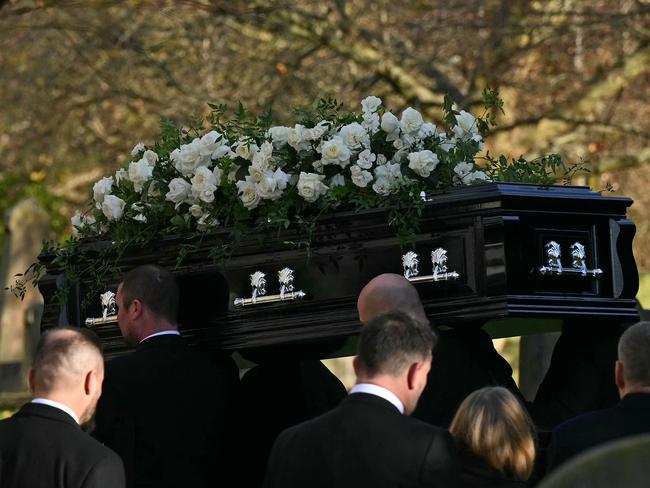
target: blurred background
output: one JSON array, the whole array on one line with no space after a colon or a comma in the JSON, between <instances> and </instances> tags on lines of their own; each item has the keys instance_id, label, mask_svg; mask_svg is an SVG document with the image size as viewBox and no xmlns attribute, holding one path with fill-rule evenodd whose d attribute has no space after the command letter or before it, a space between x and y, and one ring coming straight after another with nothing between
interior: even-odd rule
<instances>
[{"instance_id":1,"label":"blurred background","mask_svg":"<svg viewBox=\"0 0 650 488\"><path fill-rule=\"evenodd\" d=\"M370 94L381 97L388 108L396 112L412 105L429 119L441 123L441 102L446 92L464 109L481 113L481 92L486 85L501 90L505 113L486 145L490 152L530 158L548 152L560 153L567 163L581 163L590 170L573 181L613 195L627 195L636 201L628 213L637 226L634 250L641 277L640 303L650 309L650 79L650 0L483 0L431 1L341 0L297 1L181 0L177 1L43 0L0 0L0 245L3 250L0 281L6 286L35 259L43 239L60 238L70 233L69 219L76 208L86 208L93 182L119 168L137 142L153 143L161 115L180 123L207 112L206 102L244 105L252 111L273 110L279 123L291 123L291 107L307 105L322 96L333 96L350 110L359 110L359 100ZM5 290L0 298L0 403L8 408L25 394L24 369L38 331L41 297L30 289L22 303ZM496 346L509 358L518 378L519 338L499 339ZM329 360L327 364L350 385L349 360Z\"/></svg>"}]
</instances>

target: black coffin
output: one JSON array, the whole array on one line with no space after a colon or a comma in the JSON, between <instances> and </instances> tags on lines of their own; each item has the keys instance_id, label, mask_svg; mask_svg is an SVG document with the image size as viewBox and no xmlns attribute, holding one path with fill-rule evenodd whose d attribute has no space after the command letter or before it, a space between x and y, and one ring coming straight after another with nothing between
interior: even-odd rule
<instances>
[{"instance_id":1,"label":"black coffin","mask_svg":"<svg viewBox=\"0 0 650 488\"><path fill-rule=\"evenodd\" d=\"M414 280L434 274L431 252L446 249L446 270L437 268L439 281L415 282L429 314L434 322L452 326L510 317L576 319L605 319L613 324L638 319L634 300L638 287L638 275L631 247L636 226L626 217L626 209L633 202L627 198L603 196L585 187L496 183L456 189L429 198L413 248L418 255L419 273ZM373 277L384 272L403 273L402 257L405 252L387 224L387 211L378 209L334 214L319 221L310 248L286 244L306 239L292 230L248 240L237 247L227 261L214 263L209 251L229 233L216 234L195 243L197 248L177 266L177 258L187 240L169 237L150 247L133 249L119 259L114 280L104 283L106 289L116 290L120 272L144 263L157 263L169 268L180 278L186 308L210 307L211 318L183 329L186 336L205 347L230 350L271 345L312 342L355 334L358 330L356 299L362 287ZM38 284L46 300L43 328L66 322L82 327L86 318L102 316L97 289L90 294L90 282L82 281L72 289L64 312L52 298L62 274L47 255L40 256L48 272ZM237 307L236 298L251 298L251 275L258 271L265 273L267 296L281 293L277 272L287 266L294 271L294 293L300 290L306 294L302 299L256 304ZM95 325L110 353L124 349L116 324ZM90 253L111 243L93 242L81 248Z\"/></svg>"}]
</instances>

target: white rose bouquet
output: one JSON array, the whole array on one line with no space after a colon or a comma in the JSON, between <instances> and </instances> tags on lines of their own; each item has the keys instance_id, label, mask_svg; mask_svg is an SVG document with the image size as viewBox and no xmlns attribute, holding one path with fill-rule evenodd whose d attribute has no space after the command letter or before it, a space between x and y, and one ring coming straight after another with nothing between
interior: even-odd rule
<instances>
[{"instance_id":1,"label":"white rose bouquet","mask_svg":"<svg viewBox=\"0 0 650 488\"><path fill-rule=\"evenodd\" d=\"M253 117L241 108L235 118L228 119L226 106L212 105L207 127L201 122L183 130L164 120L160 139L152 145L138 143L131 152L132 159L125 162L115 175L102 178L93 187L92 203L85 215L76 214L72 222L76 236L90 238L107 237L115 241L150 241L164 235L186 235L212 231L217 226L233 227L245 221L248 225L286 227L293 221L302 221L329 211L381 207L398 210L422 205L422 195L456 186L480 184L495 180L550 183L563 165L557 155L528 162L522 159L510 163L503 157L480 156L484 139L502 104L495 91L485 90L485 113L477 117L464 110L455 110L453 102L446 98L443 110L443 125L427 122L418 110L410 106L400 113L386 110L380 97L370 96L361 101L360 112L344 113L334 100L321 100L313 111L299 110L301 119L292 125L271 125L266 118ZM409 222L417 226L416 216ZM401 215L399 222L409 221Z\"/></svg>"}]
</instances>

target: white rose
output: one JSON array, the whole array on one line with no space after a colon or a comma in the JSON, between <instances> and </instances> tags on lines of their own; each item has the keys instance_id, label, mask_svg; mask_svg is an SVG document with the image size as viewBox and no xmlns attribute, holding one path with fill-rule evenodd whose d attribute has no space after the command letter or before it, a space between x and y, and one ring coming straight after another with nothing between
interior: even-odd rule
<instances>
[{"instance_id":1,"label":"white rose","mask_svg":"<svg viewBox=\"0 0 650 488\"><path fill-rule=\"evenodd\" d=\"M424 122L421 114L416 110L410 107L409 107L402 113L402 117L400 121L400 126L402 130L408 134L416 134L420 129Z\"/></svg>"},{"instance_id":2,"label":"white rose","mask_svg":"<svg viewBox=\"0 0 650 488\"><path fill-rule=\"evenodd\" d=\"M372 112L376 112L379 107L383 104L381 99L375 96L368 96L361 101L362 109L364 113Z\"/></svg>"},{"instance_id":3,"label":"white rose","mask_svg":"<svg viewBox=\"0 0 650 488\"><path fill-rule=\"evenodd\" d=\"M425 151L413 152L408 155L409 164L408 166L417 174L423 177L427 178L439 163L438 156L429 150L423 150Z\"/></svg>"},{"instance_id":4,"label":"white rose","mask_svg":"<svg viewBox=\"0 0 650 488\"><path fill-rule=\"evenodd\" d=\"M123 169L120 169L116 171L115 176L115 180L118 185L122 182L120 181L127 180L128 182L128 175L127 171Z\"/></svg>"},{"instance_id":5,"label":"white rose","mask_svg":"<svg viewBox=\"0 0 650 488\"><path fill-rule=\"evenodd\" d=\"M367 149L358 154L357 165L361 168L366 169L370 169L378 157L368 149Z\"/></svg>"},{"instance_id":6,"label":"white rose","mask_svg":"<svg viewBox=\"0 0 650 488\"><path fill-rule=\"evenodd\" d=\"M303 132L303 136L306 140L310 141L314 141L322 137L329 131L331 126L331 122L327 121L320 121L317 125L310 129L305 129Z\"/></svg>"},{"instance_id":7,"label":"white rose","mask_svg":"<svg viewBox=\"0 0 650 488\"><path fill-rule=\"evenodd\" d=\"M182 178L175 178L170 181L169 185L169 190L165 196L166 200L175 203L177 207L188 198L191 190L191 184Z\"/></svg>"},{"instance_id":8,"label":"white rose","mask_svg":"<svg viewBox=\"0 0 650 488\"><path fill-rule=\"evenodd\" d=\"M111 193L112 189L113 181L113 177L105 177L100 180L94 184L93 189L93 197L96 203L96 208L101 208L101 204L103 203L105 196Z\"/></svg>"},{"instance_id":9,"label":"white rose","mask_svg":"<svg viewBox=\"0 0 650 488\"><path fill-rule=\"evenodd\" d=\"M349 149L354 150L361 150L362 148L366 148L370 146L370 140L366 131L362 125L355 122L341 127L338 134Z\"/></svg>"},{"instance_id":10,"label":"white rose","mask_svg":"<svg viewBox=\"0 0 650 488\"><path fill-rule=\"evenodd\" d=\"M453 131L456 137L462 140L470 139L473 135L478 135L478 128L475 117L471 114L465 111L461 111L458 115L455 116L457 125L453 127Z\"/></svg>"},{"instance_id":11,"label":"white rose","mask_svg":"<svg viewBox=\"0 0 650 488\"><path fill-rule=\"evenodd\" d=\"M375 176L378 178L384 178L392 181L401 177L401 171L399 163L388 163L383 165L377 166L375 169Z\"/></svg>"},{"instance_id":12,"label":"white rose","mask_svg":"<svg viewBox=\"0 0 650 488\"><path fill-rule=\"evenodd\" d=\"M380 124L380 119L377 113L367 112L363 114L363 120L362 125L366 130L372 134L375 134L379 130Z\"/></svg>"},{"instance_id":13,"label":"white rose","mask_svg":"<svg viewBox=\"0 0 650 488\"><path fill-rule=\"evenodd\" d=\"M329 181L329 186L330 188L334 188L338 186L345 186L345 179L343 175L341 174L336 174L336 175L332 177Z\"/></svg>"},{"instance_id":14,"label":"white rose","mask_svg":"<svg viewBox=\"0 0 650 488\"><path fill-rule=\"evenodd\" d=\"M226 156L234 157L235 155L231 150L231 149L228 145L224 144L219 146L215 149L211 155L211 159L214 160L218 160Z\"/></svg>"},{"instance_id":15,"label":"white rose","mask_svg":"<svg viewBox=\"0 0 650 488\"><path fill-rule=\"evenodd\" d=\"M279 149L287 144L289 128L281 126L276 126L269 129L267 133L276 148Z\"/></svg>"},{"instance_id":16,"label":"white rose","mask_svg":"<svg viewBox=\"0 0 650 488\"><path fill-rule=\"evenodd\" d=\"M368 171L364 170L357 165L353 165L350 169L351 173L351 177L352 181L355 185L363 188L367 186L367 184L373 181L373 175Z\"/></svg>"},{"instance_id":17,"label":"white rose","mask_svg":"<svg viewBox=\"0 0 650 488\"><path fill-rule=\"evenodd\" d=\"M151 150L146 150L143 155L142 159L146 160L149 165L153 168L157 162L158 162L159 158L158 154Z\"/></svg>"},{"instance_id":18,"label":"white rose","mask_svg":"<svg viewBox=\"0 0 650 488\"><path fill-rule=\"evenodd\" d=\"M218 132L213 130L204 135L200 138L199 147L199 151L202 159L202 163L208 165L214 154L221 145L221 141L222 135Z\"/></svg>"},{"instance_id":19,"label":"white rose","mask_svg":"<svg viewBox=\"0 0 650 488\"><path fill-rule=\"evenodd\" d=\"M217 180L215 174L206 167L200 167L196 169L194 177L190 180L192 184L191 187L191 195L195 198L197 198L207 203L214 201L214 193L217 187Z\"/></svg>"},{"instance_id":20,"label":"white rose","mask_svg":"<svg viewBox=\"0 0 650 488\"><path fill-rule=\"evenodd\" d=\"M312 148L309 140L304 136L308 135L306 133L305 135L306 127L300 124L296 124L293 128L288 129L287 143L297 151L306 151Z\"/></svg>"},{"instance_id":21,"label":"white rose","mask_svg":"<svg viewBox=\"0 0 650 488\"><path fill-rule=\"evenodd\" d=\"M238 191L239 196L244 206L249 210L253 209L257 207L261 199L257 191L257 186L255 181L249 176L247 176L245 181L237 181L236 184Z\"/></svg>"},{"instance_id":22,"label":"white rose","mask_svg":"<svg viewBox=\"0 0 650 488\"><path fill-rule=\"evenodd\" d=\"M147 221L147 220L146 216L142 214L139 214L135 216L134 215L133 220L143 223L146 223Z\"/></svg>"},{"instance_id":23,"label":"white rose","mask_svg":"<svg viewBox=\"0 0 650 488\"><path fill-rule=\"evenodd\" d=\"M385 155L381 154L380 154L378 155L377 156L377 165L385 165L388 161Z\"/></svg>"},{"instance_id":24,"label":"white rose","mask_svg":"<svg viewBox=\"0 0 650 488\"><path fill-rule=\"evenodd\" d=\"M253 154L259 150L259 147L253 142L249 140L245 139L241 139L237 142L235 151L236 155L242 158L248 160L252 160Z\"/></svg>"},{"instance_id":25,"label":"white rose","mask_svg":"<svg viewBox=\"0 0 650 488\"><path fill-rule=\"evenodd\" d=\"M490 181L490 180L486 173L482 171L475 171L469 175L471 179L470 184L473 184L477 182L484 181Z\"/></svg>"},{"instance_id":26,"label":"white rose","mask_svg":"<svg viewBox=\"0 0 650 488\"><path fill-rule=\"evenodd\" d=\"M131 162L129 165L128 172L129 180L133 183L135 191L139 193L141 192L145 183L152 178L152 174L153 168L149 164L145 158L143 158L136 162Z\"/></svg>"},{"instance_id":27,"label":"white rose","mask_svg":"<svg viewBox=\"0 0 650 488\"><path fill-rule=\"evenodd\" d=\"M309 202L314 202L329 189L327 186L322 183L326 176L313 173L307 173L301 172L299 178L297 185L299 195Z\"/></svg>"},{"instance_id":28,"label":"white rose","mask_svg":"<svg viewBox=\"0 0 650 488\"><path fill-rule=\"evenodd\" d=\"M137 156L140 152L144 150L145 148L144 144L142 142L138 142L133 148L131 152L131 154L133 157Z\"/></svg>"},{"instance_id":29,"label":"white rose","mask_svg":"<svg viewBox=\"0 0 650 488\"><path fill-rule=\"evenodd\" d=\"M429 123L424 123L421 127L417 135L418 140L419 139L424 139L428 137L433 136L437 134L437 130L435 124Z\"/></svg>"},{"instance_id":30,"label":"white rose","mask_svg":"<svg viewBox=\"0 0 650 488\"><path fill-rule=\"evenodd\" d=\"M270 171L266 171L262 173L261 178L257 182L257 192L262 199L269 199L274 200L278 199L282 195L282 191L277 188L277 183L272 172Z\"/></svg>"},{"instance_id":31,"label":"white rose","mask_svg":"<svg viewBox=\"0 0 650 488\"><path fill-rule=\"evenodd\" d=\"M203 211L200 205L196 204L194 204L190 206L188 210L191 215L196 218L198 218L202 216L203 215Z\"/></svg>"},{"instance_id":32,"label":"white rose","mask_svg":"<svg viewBox=\"0 0 650 488\"><path fill-rule=\"evenodd\" d=\"M391 192L391 187L392 185L390 180L383 177L381 177L376 179L376 180L372 187L375 192L383 196L388 196Z\"/></svg>"},{"instance_id":33,"label":"white rose","mask_svg":"<svg viewBox=\"0 0 650 488\"><path fill-rule=\"evenodd\" d=\"M262 171L271 169L272 163L272 157L273 145L268 142L264 142L260 148L253 154L252 159L252 164L258 168Z\"/></svg>"},{"instance_id":34,"label":"white rose","mask_svg":"<svg viewBox=\"0 0 650 488\"><path fill-rule=\"evenodd\" d=\"M121 199L113 195L106 195L103 200L101 207L103 213L108 220L118 220L122 217L124 212L125 202Z\"/></svg>"},{"instance_id":35,"label":"white rose","mask_svg":"<svg viewBox=\"0 0 650 488\"><path fill-rule=\"evenodd\" d=\"M399 121L396 116L389 112L385 112L381 119L381 127L384 132L389 135L395 132L399 127Z\"/></svg>"},{"instance_id":36,"label":"white rose","mask_svg":"<svg viewBox=\"0 0 650 488\"><path fill-rule=\"evenodd\" d=\"M324 141L321 147L322 161L323 165L334 164L338 164L343 168L347 166L351 155L350 151L341 137L335 136L328 141Z\"/></svg>"},{"instance_id":37,"label":"white rose","mask_svg":"<svg viewBox=\"0 0 650 488\"><path fill-rule=\"evenodd\" d=\"M191 143L182 145L179 149L175 149L170 155L170 159L174 165L175 168L183 175L188 176L193 173L196 168L200 166L202 161L200 139L194 139Z\"/></svg>"},{"instance_id":38,"label":"white rose","mask_svg":"<svg viewBox=\"0 0 650 488\"><path fill-rule=\"evenodd\" d=\"M74 236L79 236L79 233L84 231L86 227L93 226L96 222L95 218L91 215L85 216L81 214L77 209L71 219L72 231Z\"/></svg>"},{"instance_id":39,"label":"white rose","mask_svg":"<svg viewBox=\"0 0 650 488\"><path fill-rule=\"evenodd\" d=\"M454 168L454 181L459 184L463 184L467 185L470 184L471 178L470 174L474 171L474 165L469 162L462 162L457 164Z\"/></svg>"}]
</instances>

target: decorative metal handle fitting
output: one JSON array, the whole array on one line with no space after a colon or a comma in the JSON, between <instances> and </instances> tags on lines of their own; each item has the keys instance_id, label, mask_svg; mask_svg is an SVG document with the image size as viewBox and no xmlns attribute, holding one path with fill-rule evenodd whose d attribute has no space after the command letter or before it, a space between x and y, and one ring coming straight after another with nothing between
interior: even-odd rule
<instances>
[{"instance_id":1,"label":"decorative metal handle fitting","mask_svg":"<svg viewBox=\"0 0 650 488\"><path fill-rule=\"evenodd\" d=\"M457 280L461 275L455 271L448 271L447 264L447 250L443 248L438 248L431 252L431 257L433 268L433 275L418 276L419 272L418 267L418 255L414 252L410 251L402 256L402 263L404 270L404 276L412 283L447 281Z\"/></svg>"},{"instance_id":2,"label":"decorative metal handle fitting","mask_svg":"<svg viewBox=\"0 0 650 488\"><path fill-rule=\"evenodd\" d=\"M280 285L280 293L275 295L266 295L266 281L265 274L260 271L257 271L250 275L251 280L252 292L251 298L234 298L234 304L237 307L241 307L251 305L284 301L291 301L305 297L306 293L301 290L294 291L293 281L294 279L294 271L287 267L277 272Z\"/></svg>"},{"instance_id":3,"label":"decorative metal handle fitting","mask_svg":"<svg viewBox=\"0 0 650 488\"><path fill-rule=\"evenodd\" d=\"M99 296L102 306L102 317L98 318L85 318L85 324L88 327L92 327L105 324L117 323L116 296L112 291L107 291Z\"/></svg>"},{"instance_id":4,"label":"decorative metal handle fitting","mask_svg":"<svg viewBox=\"0 0 650 488\"><path fill-rule=\"evenodd\" d=\"M599 268L587 269L586 264L586 255L584 245L579 242L573 243L570 247L572 262L572 268L563 268L561 262L561 247L556 241L549 241L545 246L547 261L547 265L539 267L538 270L542 275L579 275L583 277L591 276L589 277L600 278L604 272Z\"/></svg>"}]
</instances>

